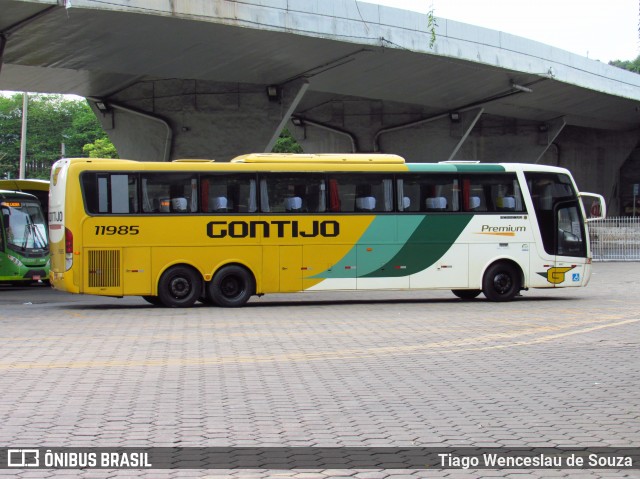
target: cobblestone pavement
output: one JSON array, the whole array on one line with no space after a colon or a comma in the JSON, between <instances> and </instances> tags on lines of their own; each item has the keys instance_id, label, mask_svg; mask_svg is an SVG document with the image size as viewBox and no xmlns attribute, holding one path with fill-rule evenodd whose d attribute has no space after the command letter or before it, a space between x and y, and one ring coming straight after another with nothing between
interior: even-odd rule
<instances>
[{"instance_id":1,"label":"cobblestone pavement","mask_svg":"<svg viewBox=\"0 0 640 479\"><path fill-rule=\"evenodd\" d=\"M68 295L45 288L0 288L0 447L109 446L386 446L390 447L529 446L640 446L640 263L595 263L591 285L583 289L531 290L511 303L495 304L482 298L464 303L446 291L412 292L312 293L258 297L239 310L199 306L186 310L152 307L139 298L121 299ZM280 478L315 479L347 477L362 479L445 477L640 477L640 471L590 470L250 470L21 470L0 470L0 477L13 477Z\"/></svg>"}]
</instances>

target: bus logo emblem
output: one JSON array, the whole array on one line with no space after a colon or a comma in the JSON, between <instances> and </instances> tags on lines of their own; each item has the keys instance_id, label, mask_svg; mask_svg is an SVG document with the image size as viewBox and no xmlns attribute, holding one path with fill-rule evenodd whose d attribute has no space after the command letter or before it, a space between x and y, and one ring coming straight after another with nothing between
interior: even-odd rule
<instances>
[{"instance_id":1,"label":"bus logo emblem","mask_svg":"<svg viewBox=\"0 0 640 479\"><path fill-rule=\"evenodd\" d=\"M538 273L541 276L546 278L549 283L554 284L559 284L564 282L566 273L571 270L575 268L575 266L570 267L555 267L549 268L546 272ZM579 281L579 272L572 275L573 281Z\"/></svg>"}]
</instances>

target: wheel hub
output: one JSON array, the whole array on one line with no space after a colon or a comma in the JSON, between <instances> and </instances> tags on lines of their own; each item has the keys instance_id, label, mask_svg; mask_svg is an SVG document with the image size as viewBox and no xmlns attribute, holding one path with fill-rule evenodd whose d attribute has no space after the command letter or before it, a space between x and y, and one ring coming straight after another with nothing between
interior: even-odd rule
<instances>
[{"instance_id":1,"label":"wheel hub","mask_svg":"<svg viewBox=\"0 0 640 479\"><path fill-rule=\"evenodd\" d=\"M494 281L495 290L501 294L505 293L510 289L512 285L512 281L510 276L506 274L502 273L495 276Z\"/></svg>"},{"instance_id":2,"label":"wheel hub","mask_svg":"<svg viewBox=\"0 0 640 479\"><path fill-rule=\"evenodd\" d=\"M176 298L183 298L189 295L190 290L190 286L188 281L184 278L176 278L171 281L170 287L172 295Z\"/></svg>"}]
</instances>

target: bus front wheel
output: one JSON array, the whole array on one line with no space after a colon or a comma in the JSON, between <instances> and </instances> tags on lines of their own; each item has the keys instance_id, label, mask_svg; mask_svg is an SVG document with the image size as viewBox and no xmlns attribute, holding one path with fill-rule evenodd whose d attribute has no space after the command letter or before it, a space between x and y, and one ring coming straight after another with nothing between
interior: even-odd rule
<instances>
[{"instance_id":1,"label":"bus front wheel","mask_svg":"<svg viewBox=\"0 0 640 479\"><path fill-rule=\"evenodd\" d=\"M510 301L518 294L521 288L521 278L517 267L510 263L500 262L490 266L485 273L483 280L483 294L491 301Z\"/></svg>"},{"instance_id":2,"label":"bus front wheel","mask_svg":"<svg viewBox=\"0 0 640 479\"><path fill-rule=\"evenodd\" d=\"M236 307L243 306L255 292L255 281L251 273L244 267L237 265L229 265L222 268L216 272L211 282L207 284L206 295L208 300L222 307Z\"/></svg>"},{"instance_id":3,"label":"bus front wheel","mask_svg":"<svg viewBox=\"0 0 640 479\"><path fill-rule=\"evenodd\" d=\"M161 303L167 307L191 307L201 295L202 285L202 281L198 272L191 268L186 266L173 266L163 273L158 284L158 297Z\"/></svg>"}]
</instances>

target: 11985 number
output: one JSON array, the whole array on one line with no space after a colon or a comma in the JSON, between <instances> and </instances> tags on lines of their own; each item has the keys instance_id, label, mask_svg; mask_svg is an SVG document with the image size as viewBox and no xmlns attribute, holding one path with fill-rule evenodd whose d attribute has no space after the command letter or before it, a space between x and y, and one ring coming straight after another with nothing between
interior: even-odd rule
<instances>
[{"instance_id":1,"label":"11985 number","mask_svg":"<svg viewBox=\"0 0 640 479\"><path fill-rule=\"evenodd\" d=\"M130 226L124 225L116 226L112 225L106 226L95 226L95 235L139 235L139 226L137 225Z\"/></svg>"}]
</instances>

